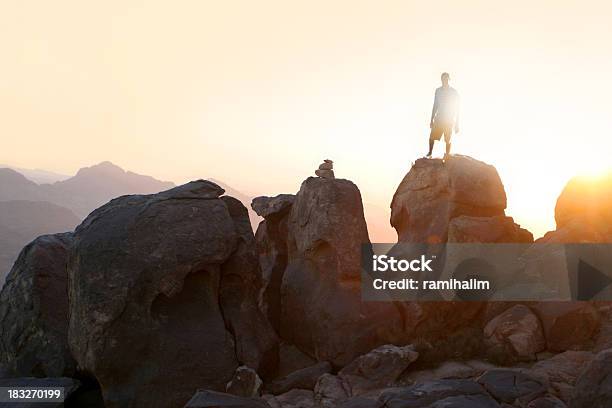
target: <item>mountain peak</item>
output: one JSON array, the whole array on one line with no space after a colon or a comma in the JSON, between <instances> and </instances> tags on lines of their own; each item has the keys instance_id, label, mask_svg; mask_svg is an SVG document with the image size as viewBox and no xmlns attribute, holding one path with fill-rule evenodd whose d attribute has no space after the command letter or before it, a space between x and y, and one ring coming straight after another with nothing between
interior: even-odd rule
<instances>
[{"instance_id":1,"label":"mountain peak","mask_svg":"<svg viewBox=\"0 0 612 408\"><path fill-rule=\"evenodd\" d=\"M23 185L37 185L33 182L20 173L10 168L0 168L0 178L3 184L12 185L20 184Z\"/></svg>"},{"instance_id":2,"label":"mountain peak","mask_svg":"<svg viewBox=\"0 0 612 408\"><path fill-rule=\"evenodd\" d=\"M79 169L75 177L90 175L101 175L99 174L108 175L122 175L126 173L126 171L120 167L109 161L102 161L104 162L88 167L84 167Z\"/></svg>"}]
</instances>

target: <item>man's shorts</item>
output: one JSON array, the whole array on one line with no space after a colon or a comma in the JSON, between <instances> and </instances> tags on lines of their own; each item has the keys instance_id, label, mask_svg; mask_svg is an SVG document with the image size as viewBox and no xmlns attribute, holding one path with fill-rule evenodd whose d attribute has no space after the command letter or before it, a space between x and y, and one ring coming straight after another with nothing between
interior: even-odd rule
<instances>
[{"instance_id":1,"label":"man's shorts","mask_svg":"<svg viewBox=\"0 0 612 408\"><path fill-rule=\"evenodd\" d=\"M442 135L444 135L444 139L446 143L450 143L452 135L453 129L452 124L440 123L435 123L434 121L434 125L431 130L430 136L430 140L440 141Z\"/></svg>"}]
</instances>

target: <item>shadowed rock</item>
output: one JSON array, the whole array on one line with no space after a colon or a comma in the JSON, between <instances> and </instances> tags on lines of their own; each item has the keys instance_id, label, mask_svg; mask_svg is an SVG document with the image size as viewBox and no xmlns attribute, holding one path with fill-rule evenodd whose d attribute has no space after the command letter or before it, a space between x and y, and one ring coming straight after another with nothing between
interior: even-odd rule
<instances>
[{"instance_id":1,"label":"shadowed rock","mask_svg":"<svg viewBox=\"0 0 612 408\"><path fill-rule=\"evenodd\" d=\"M96 210L77 228L68 266L70 281L70 318L69 341L71 349L80 367L94 375L101 385L107 407L124 406L129 400L132 407L169 407L186 402L199 387L223 391L240 363L258 370L274 369L274 335L257 308L255 296L259 279L253 237L247 233L248 221L245 208L231 198L217 198L223 190L209 181L197 181L154 195L121 197ZM238 281L248 282L239 288Z\"/></svg>"},{"instance_id":2,"label":"shadowed rock","mask_svg":"<svg viewBox=\"0 0 612 408\"><path fill-rule=\"evenodd\" d=\"M72 234L66 233L54 235L41 236L24 248L9 275L0 295L0 360L12 374L17 376L56 377L73 375L75 371L75 362L68 349L68 278L66 268L68 253L68 248L72 241Z\"/></svg>"},{"instance_id":3,"label":"shadowed rock","mask_svg":"<svg viewBox=\"0 0 612 408\"><path fill-rule=\"evenodd\" d=\"M513 404L519 399L521 403L526 404L540 396L546 391L547 387L538 379L520 371L507 369L494 369L486 372L478 378L478 382L496 399L502 402Z\"/></svg>"},{"instance_id":4,"label":"shadowed rock","mask_svg":"<svg viewBox=\"0 0 612 408\"><path fill-rule=\"evenodd\" d=\"M281 289L281 314L280 329L281 337L321 361L329 361L336 366L343 366L358 356L382 344L393 342L395 333L402 329L401 316L392 303L366 303L361 301L360 280L362 251L371 251L363 211L360 192L352 182L342 179L331 180L311 177L304 181L292 207L288 221L288 263L283 277Z\"/></svg>"},{"instance_id":5,"label":"shadowed rock","mask_svg":"<svg viewBox=\"0 0 612 408\"><path fill-rule=\"evenodd\" d=\"M236 396L229 394L207 390L199 390L187 403L184 408L255 408L271 408L269 404L264 400L260 398L248 398ZM168 405L172 407L176 405Z\"/></svg>"},{"instance_id":6,"label":"shadowed rock","mask_svg":"<svg viewBox=\"0 0 612 408\"><path fill-rule=\"evenodd\" d=\"M575 389L575 393L569 405L573 408L604 408L609 407L612 402L612 348L601 352L588 364L577 380Z\"/></svg>"},{"instance_id":7,"label":"shadowed rock","mask_svg":"<svg viewBox=\"0 0 612 408\"><path fill-rule=\"evenodd\" d=\"M295 199L295 195L287 194L282 194L275 197L258 197L254 199L251 205L254 211L265 219L258 226L255 238L256 240L260 266L262 271L262 290L260 298L260 306L278 334L280 331L280 320L281 298L280 291L282 279L287 265L288 248L287 244L288 224L288 215Z\"/></svg>"},{"instance_id":8,"label":"shadowed rock","mask_svg":"<svg viewBox=\"0 0 612 408\"><path fill-rule=\"evenodd\" d=\"M364 355L359 357L341 370L338 375L349 387L352 396L356 396L373 389L377 389L391 386L393 383L408 366L417 359L419 355L412 346L399 347L392 345L385 345L375 349Z\"/></svg>"},{"instance_id":9,"label":"shadowed rock","mask_svg":"<svg viewBox=\"0 0 612 408\"><path fill-rule=\"evenodd\" d=\"M276 395L284 393L294 388L313 390L318 378L323 374L331 372L332 366L327 362L320 362L320 363L296 371L282 378L276 380L267 385L266 388L271 393Z\"/></svg>"}]
</instances>

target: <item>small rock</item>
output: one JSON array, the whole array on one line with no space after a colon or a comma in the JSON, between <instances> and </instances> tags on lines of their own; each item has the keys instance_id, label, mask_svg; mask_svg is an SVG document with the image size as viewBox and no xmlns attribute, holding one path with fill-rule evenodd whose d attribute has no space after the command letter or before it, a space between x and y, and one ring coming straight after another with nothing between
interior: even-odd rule
<instances>
[{"instance_id":1,"label":"small rock","mask_svg":"<svg viewBox=\"0 0 612 408\"><path fill-rule=\"evenodd\" d=\"M529 308L523 305L516 305L496 317L489 322L484 329L485 343L489 348L496 349L504 351L508 350L521 359L534 360L537 353L545 349L546 344L541 325L539 319L533 314Z\"/></svg>"},{"instance_id":2,"label":"small rock","mask_svg":"<svg viewBox=\"0 0 612 408\"><path fill-rule=\"evenodd\" d=\"M516 370L506 369L495 369L485 372L477 381L495 398L500 401L513 404L518 398L523 402L527 403L543 394L547 388L541 381L525 373Z\"/></svg>"},{"instance_id":3,"label":"small rock","mask_svg":"<svg viewBox=\"0 0 612 408\"><path fill-rule=\"evenodd\" d=\"M402 373L408 366L418 358L419 354L414 350L413 346L408 346L400 347L392 345L385 345L375 349L368 353L359 357L340 371L339 376L349 387L353 396L362 394L369 390L386 387L392 384Z\"/></svg>"},{"instance_id":4,"label":"small rock","mask_svg":"<svg viewBox=\"0 0 612 408\"><path fill-rule=\"evenodd\" d=\"M333 170L333 161L328 159L325 159L323 163L319 165L319 170Z\"/></svg>"},{"instance_id":5,"label":"small rock","mask_svg":"<svg viewBox=\"0 0 612 408\"><path fill-rule=\"evenodd\" d=\"M258 398L247 398L209 390L198 390L194 396L187 403L183 408L221 408L225 407L230 408L271 408L269 404L264 399Z\"/></svg>"},{"instance_id":6,"label":"small rock","mask_svg":"<svg viewBox=\"0 0 612 408\"><path fill-rule=\"evenodd\" d=\"M382 408L381 403L376 400L362 397L355 397L347 400L338 406L338 408Z\"/></svg>"},{"instance_id":7,"label":"small rock","mask_svg":"<svg viewBox=\"0 0 612 408\"><path fill-rule=\"evenodd\" d=\"M563 352L563 351L584 349L590 343L601 324L599 314L590 302L542 302L533 306L535 312L541 320L543 327L548 349L552 351Z\"/></svg>"},{"instance_id":8,"label":"small rock","mask_svg":"<svg viewBox=\"0 0 612 408\"><path fill-rule=\"evenodd\" d=\"M557 398L552 396L545 396L547 397L538 398L530 402L527 406L527 408L567 408L567 406L564 402Z\"/></svg>"},{"instance_id":9,"label":"small rock","mask_svg":"<svg viewBox=\"0 0 612 408\"><path fill-rule=\"evenodd\" d=\"M331 364L327 362L320 362L320 363L298 370L282 378L276 380L267 385L266 388L271 393L276 395L285 393L290 390L296 388L308 390L312 390L316 384L319 377L324 374L331 372L332 368Z\"/></svg>"},{"instance_id":10,"label":"small rock","mask_svg":"<svg viewBox=\"0 0 612 408\"><path fill-rule=\"evenodd\" d=\"M450 407L481 408L498 407L497 403L490 397L482 386L476 382L469 380L459 379L461 380L439 380L427 382L398 390L394 390L384 393L380 396L379 401L385 407L435 408ZM458 405L459 403L453 397L461 397L460 402L464 405Z\"/></svg>"},{"instance_id":11,"label":"small rock","mask_svg":"<svg viewBox=\"0 0 612 408\"><path fill-rule=\"evenodd\" d=\"M251 207L258 215L267 219L267 218L277 214L284 214L290 209L295 199L295 195L291 194L281 194L274 197L262 196L256 197L252 200Z\"/></svg>"},{"instance_id":12,"label":"small rock","mask_svg":"<svg viewBox=\"0 0 612 408\"><path fill-rule=\"evenodd\" d=\"M334 179L335 177L333 170L321 170L317 169L315 172L315 175L319 176L318 177L330 179Z\"/></svg>"},{"instance_id":13,"label":"small rock","mask_svg":"<svg viewBox=\"0 0 612 408\"><path fill-rule=\"evenodd\" d=\"M239 366L236 370L232 379L226 386L226 392L233 395L244 397L252 397L259 396L262 384L262 381L256 372L252 369L246 366Z\"/></svg>"},{"instance_id":14,"label":"small rock","mask_svg":"<svg viewBox=\"0 0 612 408\"><path fill-rule=\"evenodd\" d=\"M331 374L323 374L318 380L314 390L314 394L315 406L318 408L333 408L350 396L350 391L347 384L346 384L338 377Z\"/></svg>"},{"instance_id":15,"label":"small rock","mask_svg":"<svg viewBox=\"0 0 612 408\"><path fill-rule=\"evenodd\" d=\"M272 408L314 408L314 395L312 391L300 389L294 389L283 394L276 396L267 396L266 399Z\"/></svg>"}]
</instances>

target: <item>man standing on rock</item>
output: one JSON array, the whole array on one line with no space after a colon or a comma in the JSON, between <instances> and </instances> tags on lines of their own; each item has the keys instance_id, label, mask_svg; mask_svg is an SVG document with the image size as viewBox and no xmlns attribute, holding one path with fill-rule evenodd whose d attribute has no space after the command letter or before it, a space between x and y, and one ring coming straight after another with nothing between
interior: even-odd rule
<instances>
[{"instance_id":1,"label":"man standing on rock","mask_svg":"<svg viewBox=\"0 0 612 408\"><path fill-rule=\"evenodd\" d=\"M429 142L429 151L426 157L431 158L435 141L439 140L443 134L446 145L446 155L450 155L452 133L454 128L455 133L459 133L459 94L455 89L449 86L450 75L444 71L441 76L442 86L436 89L435 96L430 123L431 132Z\"/></svg>"}]
</instances>

